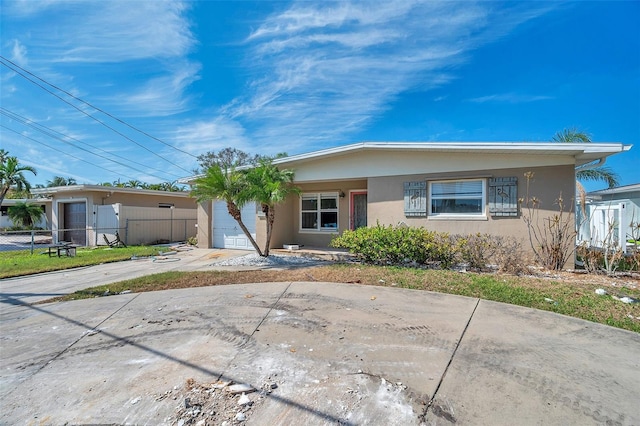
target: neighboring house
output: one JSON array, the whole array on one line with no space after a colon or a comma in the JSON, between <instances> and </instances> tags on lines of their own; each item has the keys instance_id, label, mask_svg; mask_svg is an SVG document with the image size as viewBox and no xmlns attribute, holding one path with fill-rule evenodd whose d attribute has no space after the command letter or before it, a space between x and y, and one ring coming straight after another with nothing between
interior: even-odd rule
<instances>
[{"instance_id":1,"label":"neighboring house","mask_svg":"<svg viewBox=\"0 0 640 426\"><path fill-rule=\"evenodd\" d=\"M2 202L2 206L0 206L0 229L5 229L13 227L14 225L8 214L8 209L19 202L23 202L41 206L44 213L40 221L33 226L44 229L50 229L51 217L51 201L47 199L9 199L5 198Z\"/></svg>"},{"instance_id":2,"label":"neighboring house","mask_svg":"<svg viewBox=\"0 0 640 426\"><path fill-rule=\"evenodd\" d=\"M579 209L578 219L579 227L578 243L586 242L591 246L602 248L618 247L625 251L634 245L627 241L634 238L639 239L638 231L633 231L632 224L640 224L640 184L633 184L614 188L590 192L587 195L584 213Z\"/></svg>"},{"instance_id":3,"label":"neighboring house","mask_svg":"<svg viewBox=\"0 0 640 426\"><path fill-rule=\"evenodd\" d=\"M50 221L54 241L70 241L83 246L93 246L106 244L103 235L110 241L114 241L116 231L126 244L151 244L159 242L183 241L196 235L196 222L197 208L196 201L186 192L172 192L91 185L72 185L31 190L33 194L50 197L51 209Z\"/></svg>"},{"instance_id":4,"label":"neighboring house","mask_svg":"<svg viewBox=\"0 0 640 426\"><path fill-rule=\"evenodd\" d=\"M408 225L457 234L484 233L527 240L527 230L518 201L528 195L540 199L540 219L558 211L556 201L560 195L564 196L566 208L573 214L575 187L575 167L593 162L630 149L631 145L593 143L402 143L365 142L277 159L273 162L279 167L295 170L295 184L302 189L301 195L292 196L284 203L276 206L276 216L271 244L274 249L290 243L312 247L327 247L332 238L346 230L370 225ZM198 238L201 247L251 248L239 227L227 212L223 201L200 204L198 211ZM243 210L243 219L257 239L259 245L263 245L266 237L266 220L251 203ZM528 184L524 174L533 171L534 177Z\"/></svg>"}]
</instances>

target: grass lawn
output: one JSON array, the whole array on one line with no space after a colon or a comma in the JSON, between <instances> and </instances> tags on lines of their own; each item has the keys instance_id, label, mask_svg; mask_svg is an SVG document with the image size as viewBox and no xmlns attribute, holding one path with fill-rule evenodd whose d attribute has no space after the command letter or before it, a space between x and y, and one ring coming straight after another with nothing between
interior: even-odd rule
<instances>
[{"instance_id":1,"label":"grass lawn","mask_svg":"<svg viewBox=\"0 0 640 426\"><path fill-rule=\"evenodd\" d=\"M180 272L168 272L87 289L65 296L49 300L70 300L103 296L107 290L114 294L126 290L134 292L154 291L170 289L246 283L289 281L303 281L336 282L424 290L474 297L555 312L640 333L640 303L629 304L613 299L611 295L640 298L639 281L631 278L616 279L599 276L561 274L556 277L521 277L505 275L466 273L447 271L348 264L329 264L325 266L279 270ZM610 295L603 296L595 294L595 288L605 288Z\"/></svg>"},{"instance_id":2,"label":"grass lawn","mask_svg":"<svg viewBox=\"0 0 640 426\"><path fill-rule=\"evenodd\" d=\"M158 255L159 248L155 247L143 246L132 246L134 247L107 248L103 247L91 248L78 248L75 257L61 256L48 257L46 248L36 249L32 255L29 250L0 252L0 278L20 276L93 265L130 259L133 255L140 256Z\"/></svg>"}]
</instances>

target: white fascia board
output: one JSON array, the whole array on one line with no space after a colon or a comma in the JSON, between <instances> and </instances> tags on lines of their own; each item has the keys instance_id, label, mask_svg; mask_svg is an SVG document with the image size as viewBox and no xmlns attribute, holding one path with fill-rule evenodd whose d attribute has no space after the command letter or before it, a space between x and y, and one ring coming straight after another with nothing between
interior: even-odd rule
<instances>
[{"instance_id":1,"label":"white fascia board","mask_svg":"<svg viewBox=\"0 0 640 426\"><path fill-rule=\"evenodd\" d=\"M273 164L286 165L305 162L320 158L326 158L345 154L355 151L382 150L435 152L458 152L508 154L523 153L529 155L569 155L574 157L579 165L617 153L627 151L631 148L631 145L625 145L618 143L555 143L545 142L541 143L521 142L364 142L326 149L303 154L296 155L275 160Z\"/></svg>"},{"instance_id":2,"label":"white fascia board","mask_svg":"<svg viewBox=\"0 0 640 426\"><path fill-rule=\"evenodd\" d=\"M113 187L97 185L70 185L68 186L64 186L34 189L30 192L35 195L49 195L73 192L96 192L125 193L145 195L156 195L174 197L189 197L189 192L176 192L128 188Z\"/></svg>"}]
</instances>

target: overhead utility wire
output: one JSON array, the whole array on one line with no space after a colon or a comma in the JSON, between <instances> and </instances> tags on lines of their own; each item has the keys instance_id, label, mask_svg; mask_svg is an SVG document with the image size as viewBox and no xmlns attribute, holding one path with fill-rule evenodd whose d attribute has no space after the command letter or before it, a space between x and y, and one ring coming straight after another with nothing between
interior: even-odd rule
<instances>
[{"instance_id":1,"label":"overhead utility wire","mask_svg":"<svg viewBox=\"0 0 640 426\"><path fill-rule=\"evenodd\" d=\"M14 120L32 128L50 137L57 139L78 149L82 150L120 165L145 174L150 174L146 171L140 170L107 157L100 155L77 146L66 140L69 139L88 146L92 146L91 145L78 139L60 132L38 123L28 118L22 116L5 108L0 107L0 114L4 115ZM182 176L149 167L146 165L97 147L91 147L94 149L124 160L155 171L178 177ZM151 175L151 176L158 177L158 176Z\"/></svg>"},{"instance_id":2,"label":"overhead utility wire","mask_svg":"<svg viewBox=\"0 0 640 426\"><path fill-rule=\"evenodd\" d=\"M62 151L54 147L42 142L28 136L24 135L19 132L4 125L0 124L0 128L1 127L17 134L22 137L44 146L60 153L89 164L93 166L107 171L113 173L117 175L122 175L117 172L98 165L96 165L86 160L68 153ZM127 178L134 179L129 177Z\"/></svg>"},{"instance_id":3,"label":"overhead utility wire","mask_svg":"<svg viewBox=\"0 0 640 426\"><path fill-rule=\"evenodd\" d=\"M186 169L174 163L139 143L97 118L81 109L45 87L32 80L20 71L4 63L0 62L3 65L15 72L22 77L69 105L78 111L119 135L142 148L161 159L178 168L188 173L192 173L192 171ZM14 66L21 70L23 69L12 62L1 56L0 57L1 59L10 63ZM34 77L59 90L57 87L39 78L34 75ZM25 70L26 73L33 74ZM70 95L74 98L76 97Z\"/></svg>"},{"instance_id":4,"label":"overhead utility wire","mask_svg":"<svg viewBox=\"0 0 640 426\"><path fill-rule=\"evenodd\" d=\"M197 159L197 156L174 146L142 130L105 111L80 98L77 97L71 93L53 84L48 82L40 77L21 67L15 63L7 59L0 55L0 58L6 61L37 79L54 88L81 102L119 122L124 125L148 137L169 147Z\"/></svg>"},{"instance_id":5,"label":"overhead utility wire","mask_svg":"<svg viewBox=\"0 0 640 426\"><path fill-rule=\"evenodd\" d=\"M165 179L156 175L147 172L143 170L137 169L128 165L90 151L89 150L75 145L52 133L48 133L36 127L35 130L37 130L49 137L60 140L62 142L75 148L88 153L107 160L115 163L124 167L150 176L155 177L161 180L165 180ZM28 139L32 140L43 145L45 144L41 142L33 139L5 126L4 127ZM95 167L99 167L109 171L113 173L120 174L120 173L107 169L90 162L90 161L83 159L83 161ZM57 151L67 155L74 157L72 158L78 158L70 154L61 151ZM0 111L1 115L7 115L4 111ZM49 145L45 145L46 146L50 147Z\"/></svg>"}]
</instances>

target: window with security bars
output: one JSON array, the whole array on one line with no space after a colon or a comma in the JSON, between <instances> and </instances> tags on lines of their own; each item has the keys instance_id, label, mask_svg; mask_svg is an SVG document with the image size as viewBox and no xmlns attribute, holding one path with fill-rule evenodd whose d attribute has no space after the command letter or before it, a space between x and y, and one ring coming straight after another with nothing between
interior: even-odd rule
<instances>
[{"instance_id":1,"label":"window with security bars","mask_svg":"<svg viewBox=\"0 0 640 426\"><path fill-rule=\"evenodd\" d=\"M435 181L429 183L430 210L429 214L434 216L441 215L466 215L481 216L485 214L485 206L486 202L485 185L484 179L479 179L475 180Z\"/></svg>"},{"instance_id":2,"label":"window with security bars","mask_svg":"<svg viewBox=\"0 0 640 426\"><path fill-rule=\"evenodd\" d=\"M301 217L300 221L302 230L333 231L337 230L338 226L338 193L322 193L308 194L302 194L301 201Z\"/></svg>"}]
</instances>

